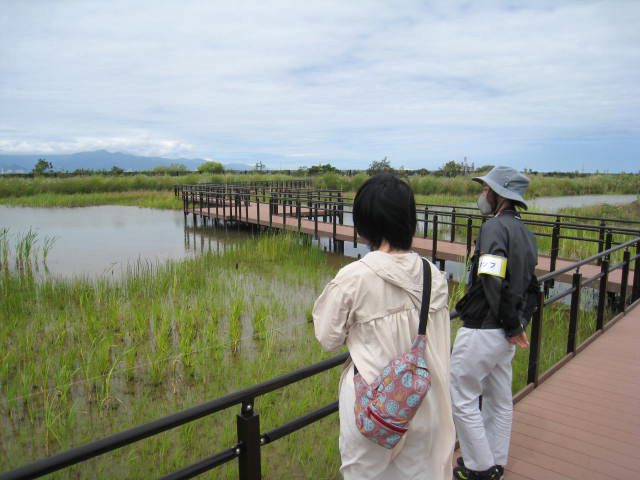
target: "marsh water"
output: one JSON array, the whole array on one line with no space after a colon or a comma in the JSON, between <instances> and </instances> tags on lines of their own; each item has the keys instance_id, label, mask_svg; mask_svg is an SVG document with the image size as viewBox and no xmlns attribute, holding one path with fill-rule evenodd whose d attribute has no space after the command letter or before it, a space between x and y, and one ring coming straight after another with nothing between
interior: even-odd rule
<instances>
[{"instance_id":1,"label":"marsh water","mask_svg":"<svg viewBox=\"0 0 640 480\"><path fill-rule=\"evenodd\" d=\"M10 245L15 246L20 237L30 230L36 233L35 251L41 250L46 238L53 238L53 244L47 256L46 266L50 275L69 277L76 275L91 276L119 276L126 272L127 268L139 262L161 263L169 259L181 259L192 255L206 247L211 249L224 248L226 244L241 240L242 236L230 231L208 230L206 235L198 234L189 221L185 225L185 217L181 211L163 210L123 206L103 206L68 208L40 208L0 206L0 229L7 228Z\"/></svg>"},{"instance_id":2,"label":"marsh water","mask_svg":"<svg viewBox=\"0 0 640 480\"><path fill-rule=\"evenodd\" d=\"M640 198L640 194L636 195L628 194L622 194L620 195L592 195L570 196L546 197L539 197L529 201L529 210L534 211L553 213L563 208L571 208L586 207L599 204L622 205L630 203Z\"/></svg>"},{"instance_id":3,"label":"marsh water","mask_svg":"<svg viewBox=\"0 0 640 480\"><path fill-rule=\"evenodd\" d=\"M126 273L128 267L140 262L149 263L161 263L169 259L180 259L208 250L223 249L246 238L246 233L232 228L205 228L194 226L191 216L185 218L181 211L165 210L123 206L104 206L65 208L8 207L0 205L0 230L7 227L10 244L15 245L21 235L30 230L37 234L35 245L37 251L41 249L46 238L54 239L47 257L47 275L70 277L75 275L116 277ZM576 197L541 197L533 201L531 210L550 210L570 206L581 206L602 203L620 204L629 203L637 199L638 195L589 195ZM369 249L360 243L356 248L349 242L344 243L344 256L357 257L366 253ZM463 267L447 261L447 270L455 277L461 273ZM327 238L317 243L329 253L333 246ZM341 255L330 255L330 261L339 264L347 260ZM345 218L345 223L350 223L350 218Z\"/></svg>"}]
</instances>

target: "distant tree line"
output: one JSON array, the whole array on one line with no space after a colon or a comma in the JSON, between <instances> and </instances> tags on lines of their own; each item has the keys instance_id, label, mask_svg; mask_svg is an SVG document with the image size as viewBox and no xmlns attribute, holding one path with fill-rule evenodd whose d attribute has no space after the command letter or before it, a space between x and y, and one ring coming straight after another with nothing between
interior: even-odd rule
<instances>
[{"instance_id":1,"label":"distant tree line","mask_svg":"<svg viewBox=\"0 0 640 480\"><path fill-rule=\"evenodd\" d=\"M435 170L422 169L408 170L403 167L393 168L387 156L380 160L373 160L367 169L353 169L341 170L329 163L295 169L271 170L263 170L264 164L257 162L255 170L237 171L227 171L221 163L214 161L206 161L197 167L196 173L218 174L233 173L242 175L257 174L269 175L278 174L297 176L319 176L326 177L329 183L337 183L329 179L333 176L344 175L351 177L365 174L369 176L381 173L388 172L404 177L417 175L422 176L432 175L438 177L452 178L464 175L463 164L451 160ZM181 176L193 173L184 164L178 163L156 166L151 170L127 171L115 165L110 169L97 170L79 169L70 172L66 171L54 171L54 165L43 158L39 158L30 173L10 173L2 175L17 177L47 176L56 177L99 175L117 176L122 175L128 176L140 174ZM523 169L526 174L548 177L571 178L579 178L600 174L600 172L588 173L575 171L567 172L541 172L530 169ZM493 165L485 165L470 171L474 175L483 175L493 168Z\"/></svg>"}]
</instances>

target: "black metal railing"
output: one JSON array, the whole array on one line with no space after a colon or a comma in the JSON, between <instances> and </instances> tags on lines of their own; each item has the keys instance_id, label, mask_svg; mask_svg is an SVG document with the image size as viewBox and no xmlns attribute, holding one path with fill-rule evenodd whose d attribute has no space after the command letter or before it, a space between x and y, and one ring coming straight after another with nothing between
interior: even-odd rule
<instances>
[{"instance_id":1,"label":"black metal railing","mask_svg":"<svg viewBox=\"0 0 640 480\"><path fill-rule=\"evenodd\" d=\"M327 190L308 188L288 188L273 186L248 186L225 184L198 184L184 187L181 191L185 215L192 212L195 221L199 213L204 221L208 218L224 218L231 221L249 223L249 204L257 205L257 224L266 223L266 218L260 218L260 205L269 204L269 227L300 230L302 219L312 219L314 223L314 235L318 237L318 222L331 223L334 243L339 240L337 225L352 225L353 204L340 190ZM532 212L519 212L525 222L539 239L548 239L548 252L550 259L550 270L555 270L561 251L562 241L573 240L585 244L596 244L598 254L629 239L640 235L640 222L617 219L556 215ZM461 239L466 246L466 256L470 255L473 246L472 241L481 225L488 218L472 207L425 204L417 204L418 235L432 239L432 260L443 265L445 260L438 258L438 243L442 241L453 243ZM354 230L352 240L355 248L359 240ZM553 286L554 279L549 279L545 285L546 290ZM294 227L287 223L287 217L296 219ZM280 223L275 225L273 215L278 215Z\"/></svg>"},{"instance_id":2,"label":"black metal railing","mask_svg":"<svg viewBox=\"0 0 640 480\"><path fill-rule=\"evenodd\" d=\"M605 312L607 308L617 313L625 312L628 305L640 299L640 236L619 245L574 263L568 266L538 277L539 286L536 309L531 324L531 336L527 380L529 388L535 387L558 369L601 334L612 322L605 325ZM568 326L566 355L543 373L540 372L541 347L544 324L544 311L551 304L557 302L570 295L569 321ZM595 332L580 345L576 347L577 331L581 306L581 299L583 288L597 284L598 298L596 307ZM571 285L550 297L545 298L545 285L548 281L574 270ZM611 294L608 284L610 272L621 269L621 284L616 296ZM581 267L593 263L600 259L600 272L586 279L580 271ZM623 251L622 261L614 264L610 261L613 253ZM629 280L632 261L634 266L631 286ZM635 248L635 255L631 255L631 248Z\"/></svg>"},{"instance_id":3,"label":"black metal railing","mask_svg":"<svg viewBox=\"0 0 640 480\"><path fill-rule=\"evenodd\" d=\"M260 434L260 416L253 409L255 398L343 364L348 357L348 353L341 354L272 379L185 410L54 455L5 473L0 474L0 480L13 480L37 478L122 447L234 406L241 405L241 410L237 417L237 443L224 450L193 464L160 478L177 480L190 478L237 458L239 462L239 479L259 479L261 469L260 448L328 415L338 410L338 401L333 402L265 433Z\"/></svg>"},{"instance_id":4,"label":"black metal railing","mask_svg":"<svg viewBox=\"0 0 640 480\"><path fill-rule=\"evenodd\" d=\"M231 182L218 183L174 184L174 195L178 197L181 196L183 191L187 190L191 190L195 188L205 190L209 188L224 188L228 191L232 191L234 188L252 190L259 191L257 190L267 191L271 189L296 189L296 190L312 188L313 184L313 180L276 180L254 181L239 181L235 180Z\"/></svg>"}]
</instances>

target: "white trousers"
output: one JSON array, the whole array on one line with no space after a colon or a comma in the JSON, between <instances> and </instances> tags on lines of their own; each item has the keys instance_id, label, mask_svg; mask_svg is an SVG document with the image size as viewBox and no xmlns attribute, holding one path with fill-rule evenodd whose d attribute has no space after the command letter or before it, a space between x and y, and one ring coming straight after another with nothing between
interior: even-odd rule
<instances>
[{"instance_id":1,"label":"white trousers","mask_svg":"<svg viewBox=\"0 0 640 480\"><path fill-rule=\"evenodd\" d=\"M495 465L507 465L508 453L513 413L512 392L512 368L511 363L516 347L505 339L504 329L472 329L461 327L457 333L451 357L451 392L454 422L466 468L477 471L483 471ZM482 395L482 411L479 406L479 396Z\"/></svg>"}]
</instances>

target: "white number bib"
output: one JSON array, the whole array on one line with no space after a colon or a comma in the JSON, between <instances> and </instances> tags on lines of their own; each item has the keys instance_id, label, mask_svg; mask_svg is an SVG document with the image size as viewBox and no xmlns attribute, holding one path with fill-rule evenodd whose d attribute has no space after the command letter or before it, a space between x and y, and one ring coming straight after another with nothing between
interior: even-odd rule
<instances>
[{"instance_id":1,"label":"white number bib","mask_svg":"<svg viewBox=\"0 0 640 480\"><path fill-rule=\"evenodd\" d=\"M507 263L507 259L504 257L494 255L484 254L479 257L478 271L478 275L483 274L493 275L501 278L505 278L506 272Z\"/></svg>"}]
</instances>

